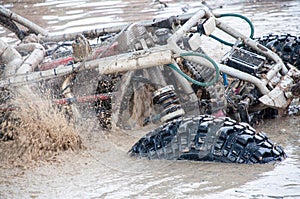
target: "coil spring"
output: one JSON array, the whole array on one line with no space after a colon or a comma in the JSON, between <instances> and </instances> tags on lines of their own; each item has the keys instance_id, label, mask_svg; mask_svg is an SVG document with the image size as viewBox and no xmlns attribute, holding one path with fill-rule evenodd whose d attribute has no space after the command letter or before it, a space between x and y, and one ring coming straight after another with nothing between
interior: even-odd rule
<instances>
[{"instance_id":1,"label":"coil spring","mask_svg":"<svg viewBox=\"0 0 300 199\"><path fill-rule=\"evenodd\" d=\"M182 117L185 113L185 112L182 108L173 86L174 85L169 85L155 91L153 95L153 100L154 104L156 104L161 105L162 109L163 109L160 114L161 118L159 119L163 122L167 122L177 118Z\"/></svg>"},{"instance_id":2,"label":"coil spring","mask_svg":"<svg viewBox=\"0 0 300 199\"><path fill-rule=\"evenodd\" d=\"M227 104L226 97L225 99L224 93L225 93L223 84L219 80L216 84L205 88L206 91L208 92L209 96L204 95L200 97L201 110L202 110L201 114L211 114L216 113L221 110L226 110ZM194 63L188 61L184 61L182 66L186 67L193 77L198 81L203 82L207 82L211 81L214 76L214 72L215 71L210 68L201 66ZM193 90L197 93L198 89L204 89L194 84L192 86ZM208 98L210 100L207 100L207 96Z\"/></svg>"}]
</instances>

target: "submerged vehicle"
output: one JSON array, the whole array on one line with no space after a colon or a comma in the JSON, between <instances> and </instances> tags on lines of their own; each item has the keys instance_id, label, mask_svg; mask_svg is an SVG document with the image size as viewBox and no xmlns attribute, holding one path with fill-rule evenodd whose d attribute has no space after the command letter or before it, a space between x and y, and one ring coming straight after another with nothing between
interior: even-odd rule
<instances>
[{"instance_id":1,"label":"submerged vehicle","mask_svg":"<svg viewBox=\"0 0 300 199\"><path fill-rule=\"evenodd\" d=\"M286 156L282 148L274 143L262 132L258 132L251 126L257 123L266 116L283 115L288 113L291 103L300 96L300 70L300 38L292 35L269 35L256 40L253 37L253 26L249 20L241 15L231 14L216 15L205 6L195 13L133 23L125 25L61 35L51 35L43 29L1 6L0 8L1 24L16 33L21 43L14 47L0 40L1 60L3 71L0 82L3 92L11 91L14 87L19 93L36 92L27 85L33 85L42 90L50 90L53 102L60 105L65 104L69 107L66 115L77 118L84 118L93 113L103 129L120 128L128 131L153 125L154 129L139 140L129 151L131 155L153 159L179 159L247 163L264 163L283 160ZM205 49L201 42L207 35L231 47L231 50L219 61L215 61L205 53ZM243 35L217 18L229 16L240 17L248 22L252 31L250 37ZM212 35L217 28L233 37L237 41L231 44ZM27 32L20 30L15 23L19 23L28 28ZM2 98L3 106L6 101Z\"/></svg>"}]
</instances>

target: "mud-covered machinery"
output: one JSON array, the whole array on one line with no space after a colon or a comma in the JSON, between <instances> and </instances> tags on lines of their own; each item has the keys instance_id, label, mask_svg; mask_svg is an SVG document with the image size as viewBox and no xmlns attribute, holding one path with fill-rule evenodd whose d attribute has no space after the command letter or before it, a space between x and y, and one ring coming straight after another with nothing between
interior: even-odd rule
<instances>
[{"instance_id":1,"label":"mud-covered machinery","mask_svg":"<svg viewBox=\"0 0 300 199\"><path fill-rule=\"evenodd\" d=\"M103 128L119 127L125 129L133 129L152 124L162 124L139 141L132 149L132 153L151 158L205 160L246 163L263 163L282 159L286 156L281 148L271 142L265 134L256 132L248 123L255 123L268 112L275 116L277 110L284 113L295 98L299 97L299 38L287 35L285 39L253 40L253 32L249 38L217 19L223 15L214 15L208 8L204 7L194 14L175 16L169 18L133 23L126 25L63 35L50 35L46 31L0 6L1 15L6 19L1 23L17 34L23 42L14 48L1 40L1 62L4 71L0 83L1 88L23 88L27 85L42 81L41 88L53 88L51 92L53 97L63 97L52 101L61 104L67 104L71 107L68 113L78 118L85 118L87 106L94 112ZM233 47L222 60L216 61L205 54L205 48L200 41L210 36ZM219 29L236 39L235 43L229 44L212 35L215 29ZM36 34L26 34L15 26L17 21ZM230 116L243 123L239 123L225 116ZM7 67L16 61L14 69ZM284 52L289 44L291 52ZM87 104L75 105L78 102L87 102ZM6 53L10 50L11 60ZM35 42L26 43L30 40ZM276 50L272 49L276 45Z\"/></svg>"}]
</instances>

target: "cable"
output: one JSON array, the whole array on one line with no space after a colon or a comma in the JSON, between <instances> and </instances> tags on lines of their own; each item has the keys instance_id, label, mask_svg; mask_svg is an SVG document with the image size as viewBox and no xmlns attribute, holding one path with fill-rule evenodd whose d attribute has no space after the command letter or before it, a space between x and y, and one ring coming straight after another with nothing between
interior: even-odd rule
<instances>
[{"instance_id":1,"label":"cable","mask_svg":"<svg viewBox=\"0 0 300 199\"><path fill-rule=\"evenodd\" d=\"M233 13L227 13L225 14L221 14L217 17L219 18L224 17L236 17L240 18L244 20L249 24L251 32L250 33L250 38L253 39L254 33L254 27L251 21L246 17L242 15ZM221 39L216 36L215 36L211 34L212 35L208 35L212 38L220 42L220 43L230 46L231 46L235 45L231 43ZM241 46L241 45L242 44L238 45Z\"/></svg>"},{"instance_id":2,"label":"cable","mask_svg":"<svg viewBox=\"0 0 300 199\"><path fill-rule=\"evenodd\" d=\"M204 54L195 52L188 52L186 53L182 53L179 55L183 57L188 56L198 56L204 58L210 62L211 63L212 63L216 71L216 74L213 80L209 82L205 83L204 82L200 82L190 77L180 70L179 68L172 64L167 65L181 75L186 79L194 84L195 84L202 87L207 87L212 85L219 81L219 69L217 63L212 59L208 56Z\"/></svg>"}]
</instances>

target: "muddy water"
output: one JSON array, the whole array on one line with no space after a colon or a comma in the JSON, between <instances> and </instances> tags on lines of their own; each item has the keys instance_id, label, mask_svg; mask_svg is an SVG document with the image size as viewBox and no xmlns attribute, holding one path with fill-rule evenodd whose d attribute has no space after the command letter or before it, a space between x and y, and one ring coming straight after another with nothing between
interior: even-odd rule
<instances>
[{"instance_id":1,"label":"muddy water","mask_svg":"<svg viewBox=\"0 0 300 199\"><path fill-rule=\"evenodd\" d=\"M285 149L288 157L285 161L272 165L245 165L199 162L179 161L152 161L130 158L126 154L131 145L145 132L124 132L120 131L108 132L103 132L96 130L88 133L81 131L88 150L77 153L66 153L59 157L56 162L46 163L34 168L25 169L19 168L9 169L2 167L0 171L0 198L300 198L300 118L295 116L265 121L264 125L256 128L266 132L274 142L280 143ZM149 1L114 1L72 1L68 0L54 1L39 1L34 2L28 1L18 1L14 3L6 1L1 1L5 6L39 24L50 32L56 34L64 33L106 26L123 24L127 22L182 13L182 9L187 9L191 12L197 9L199 1L166 1L169 7L160 9ZM223 5L223 9L217 9L218 12L231 12L244 14L252 20L256 29L255 35L259 36L271 32L280 32L299 33L300 2L297 0L292 1L230 1L230 5L223 1L218 1L213 6ZM0 27L0 36L11 42L16 41L12 34ZM243 22L235 20L234 25L247 34L248 30ZM222 45L216 47L223 49Z\"/></svg>"}]
</instances>

